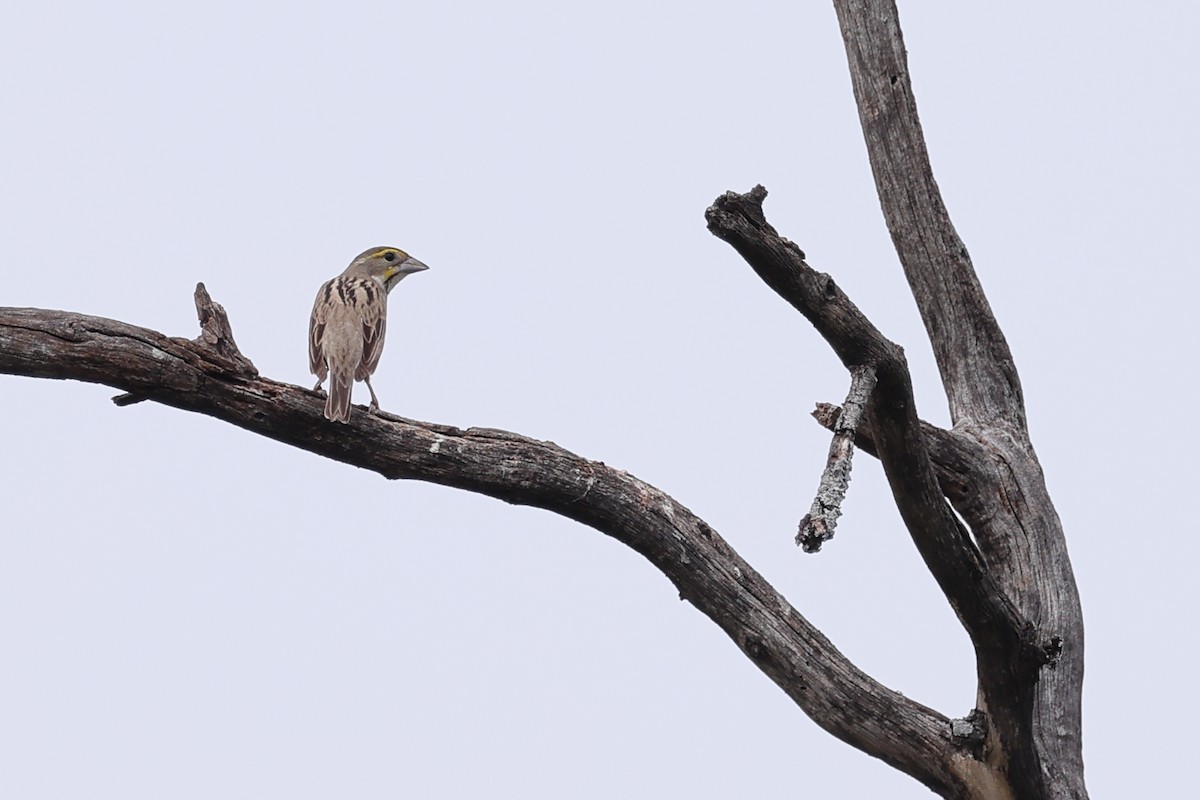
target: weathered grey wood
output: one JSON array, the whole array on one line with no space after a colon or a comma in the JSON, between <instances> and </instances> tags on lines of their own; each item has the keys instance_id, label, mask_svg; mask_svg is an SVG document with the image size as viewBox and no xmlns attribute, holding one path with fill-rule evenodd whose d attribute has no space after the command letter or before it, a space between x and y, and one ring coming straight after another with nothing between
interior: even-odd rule
<instances>
[{"instance_id":1,"label":"weathered grey wood","mask_svg":"<svg viewBox=\"0 0 1200 800\"><path fill-rule=\"evenodd\" d=\"M201 333L194 341L199 346L208 350L214 360L224 363L233 372L255 377L259 374L253 363L241 353L234 339L231 324L223 307L212 299L203 283L198 283L194 295L195 305L201 328ZM115 405L123 407L144 401L147 397L134 393L125 393L112 398Z\"/></svg>"},{"instance_id":2,"label":"weathered grey wood","mask_svg":"<svg viewBox=\"0 0 1200 800\"><path fill-rule=\"evenodd\" d=\"M817 273L804 260L801 249L777 233L764 216L762 205L767 191L759 185L746 194L724 193L706 212L709 229L737 250L762 279L810 321L850 371L867 365L875 370L877 381L866 411L875 435L875 443L897 507L923 559L970 635L981 661L998 652L1015 659L1011 672L989 676L999 681L996 691L1009 689L1015 671L1035 675L1038 664L1037 646L1029 637L1029 625L987 572L977 549L943 498L917 417L909 372L902 348L885 338L827 274Z\"/></svg>"},{"instance_id":3,"label":"weathered grey wood","mask_svg":"<svg viewBox=\"0 0 1200 800\"><path fill-rule=\"evenodd\" d=\"M1061 528L1028 435L1022 391L1012 356L932 176L912 89L894 0L835 0L858 109L883 214L933 347L955 427L948 431L919 422L903 350L878 331L828 276L810 269L799 247L778 235L761 210L766 190L724 194L707 212L710 229L737 250L767 284L809 319L852 373L872 372L878 381L853 439L880 460L907 531L972 639L977 661L978 708L956 720L900 696L859 671L702 521L675 500L632 476L543 442L493 429L462 429L394 417L360 414L334 432L321 413L323 400L312 391L262 378L238 350L225 314L199 286L196 299L204 333L192 342L109 320L37 309L0 309L0 373L92 381L124 389L119 404L150 400L218 418L290 445L400 479L430 481L556 512L612 536L646 557L825 730L921 781L944 798L1086 799L1081 753L1082 613ZM816 414L827 427L837 424L831 406Z\"/></svg>"},{"instance_id":4,"label":"weathered grey wood","mask_svg":"<svg viewBox=\"0 0 1200 800\"><path fill-rule=\"evenodd\" d=\"M989 759L994 772L1004 771L1015 794L1024 798L1086 798L1082 759L1081 712L1084 647L1082 612L1062 529L1028 435L1022 390L1009 347L990 308L967 251L954 229L932 173L913 93L895 0L835 0L862 129L884 217L933 347L956 433L986 455L970 474L971 500L958 506L979 545L989 573L1033 627L1033 636L1051 660L1052 668L1039 670L1036 681L1013 695L988 689L1005 666L989 660L980 661L980 707L989 709L995 741Z\"/></svg>"},{"instance_id":5,"label":"weathered grey wood","mask_svg":"<svg viewBox=\"0 0 1200 800\"><path fill-rule=\"evenodd\" d=\"M959 514L967 518L978 513L979 501L975 483L979 475L989 474L990 460L985 450L972 440L921 420L920 428L927 445L937 480L944 494ZM874 432L869 419L863 419L855 430L854 445L878 459L878 451L875 445ZM827 430L836 431L837 422L842 412L841 406L819 402L811 415Z\"/></svg>"},{"instance_id":6,"label":"weathered grey wood","mask_svg":"<svg viewBox=\"0 0 1200 800\"><path fill-rule=\"evenodd\" d=\"M111 320L51 310L0 308L0 373L101 383L179 409L205 414L295 447L397 479L423 480L492 496L510 503L543 508L595 528L642 554L674 583L681 596L717 623L755 664L824 729L910 775L946 797L966 797L970 743L952 734L952 720L883 686L857 668L730 547L710 526L668 495L625 472L571 453L554 444L488 428L463 429L380 414L355 414L348 425L330 423L322 417L324 398L311 390L258 377L230 355L211 347L204 337L191 341Z\"/></svg>"},{"instance_id":7,"label":"weathered grey wood","mask_svg":"<svg viewBox=\"0 0 1200 800\"><path fill-rule=\"evenodd\" d=\"M835 0L861 123L884 218L929 335L948 398L953 422L969 420L977 424L1002 424L1025 430L1025 419L1021 388L1007 343L994 317L972 265L966 248L953 227L932 172L908 72L907 58L894 0Z\"/></svg>"},{"instance_id":8,"label":"weathered grey wood","mask_svg":"<svg viewBox=\"0 0 1200 800\"><path fill-rule=\"evenodd\" d=\"M881 460L909 532L975 644L979 685L980 729L987 731L972 797L1087 798L1081 754L1081 704L1084 650L1081 608L1062 531L1028 435L1021 385L1007 343L986 299L966 249L954 230L932 173L913 94L894 0L834 0L844 40L860 119L884 217L933 346L955 429L943 432L918 422L902 357L841 294L829 277L810 271L799 247L780 237L761 214L762 191L721 197L709 212L710 230L730 242L770 286L812 321L849 369L863 364L880 365L880 381L868 419L858 435ZM955 546L944 515L928 491L935 481L971 528ZM1018 635L1010 638L991 621L1010 615ZM931 544L950 544L950 558Z\"/></svg>"},{"instance_id":9,"label":"weathered grey wood","mask_svg":"<svg viewBox=\"0 0 1200 800\"><path fill-rule=\"evenodd\" d=\"M875 372L872 367L864 366L851 370L851 384L846 401L831 428L834 434L820 482L809 512L800 521L795 541L807 552L818 552L824 542L833 538L843 502L850 482L855 434L864 414L870 395L876 383Z\"/></svg>"}]
</instances>

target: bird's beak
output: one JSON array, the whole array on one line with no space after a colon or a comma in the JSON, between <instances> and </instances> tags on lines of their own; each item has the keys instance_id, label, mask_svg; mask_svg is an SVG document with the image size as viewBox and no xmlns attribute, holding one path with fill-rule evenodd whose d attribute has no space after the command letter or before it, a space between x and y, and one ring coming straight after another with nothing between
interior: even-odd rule
<instances>
[{"instance_id":1,"label":"bird's beak","mask_svg":"<svg viewBox=\"0 0 1200 800\"><path fill-rule=\"evenodd\" d=\"M409 257L398 266L396 273L402 275L408 275L428 269L428 266L415 258Z\"/></svg>"}]
</instances>

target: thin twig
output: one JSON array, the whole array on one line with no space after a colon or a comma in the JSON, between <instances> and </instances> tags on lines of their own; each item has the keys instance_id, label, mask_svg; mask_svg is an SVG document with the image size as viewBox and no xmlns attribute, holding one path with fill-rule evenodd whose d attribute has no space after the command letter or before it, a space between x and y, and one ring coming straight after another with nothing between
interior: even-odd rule
<instances>
[{"instance_id":1,"label":"thin twig","mask_svg":"<svg viewBox=\"0 0 1200 800\"><path fill-rule=\"evenodd\" d=\"M842 515L841 504L845 497L850 479L855 434L876 381L875 369L868 366L858 366L851 369L851 384L846 401L834 427L834 434L829 450L827 463L809 513L801 519L795 542L807 552L818 552L823 543L833 537L837 520Z\"/></svg>"}]
</instances>

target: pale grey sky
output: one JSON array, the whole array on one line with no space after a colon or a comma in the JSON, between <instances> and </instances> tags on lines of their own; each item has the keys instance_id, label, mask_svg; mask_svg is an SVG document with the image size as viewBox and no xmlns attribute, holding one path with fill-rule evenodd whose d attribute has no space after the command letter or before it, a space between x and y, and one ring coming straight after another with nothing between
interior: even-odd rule
<instances>
[{"instance_id":1,"label":"pale grey sky","mask_svg":"<svg viewBox=\"0 0 1200 800\"><path fill-rule=\"evenodd\" d=\"M878 211L831 4L616 2L583 7L559 3L73 3L9 5L0 24L4 127L0 303L100 314L190 338L197 334L191 291L200 280L230 313L239 345L267 377L308 385L305 326L315 288L368 245L397 244L432 266L393 293L389 340L375 383L385 409L424 420L515 429L634 472L700 513L866 671L906 694L957 717L974 704L969 644L905 535L875 463L860 457L837 538L815 557L790 543L815 486L829 440L807 416L814 402L840 400L848 377L815 332L704 227L703 210L722 191L766 184L768 217L910 354L922 417L947 420L931 356ZM119 410L105 387L3 377L0 550L0 796L13 798L648 797L807 796L925 798L925 788L823 733L640 557L591 530L551 515L433 486L390 482L203 418L147 403ZM938 180L1019 362L1036 443L1068 535L1089 628L1084 751L1094 796L1147 796L1182 785L1190 753L1196 600L1195 431L1172 414L1194 393L1196 279L1186 261L1200 208L1194 59L1200 10L1187 3L1074 2L991 5L901 3L913 77Z\"/></svg>"}]
</instances>

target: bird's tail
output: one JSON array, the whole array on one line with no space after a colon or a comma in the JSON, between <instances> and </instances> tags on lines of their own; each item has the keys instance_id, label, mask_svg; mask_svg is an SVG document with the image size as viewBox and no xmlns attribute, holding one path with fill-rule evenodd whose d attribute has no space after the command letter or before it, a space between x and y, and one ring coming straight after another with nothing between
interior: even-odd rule
<instances>
[{"instance_id":1,"label":"bird's tail","mask_svg":"<svg viewBox=\"0 0 1200 800\"><path fill-rule=\"evenodd\" d=\"M353 372L342 369L335 363L331 362L329 389L324 414L327 419L345 423L349 422L351 413L351 398L353 382Z\"/></svg>"}]
</instances>

